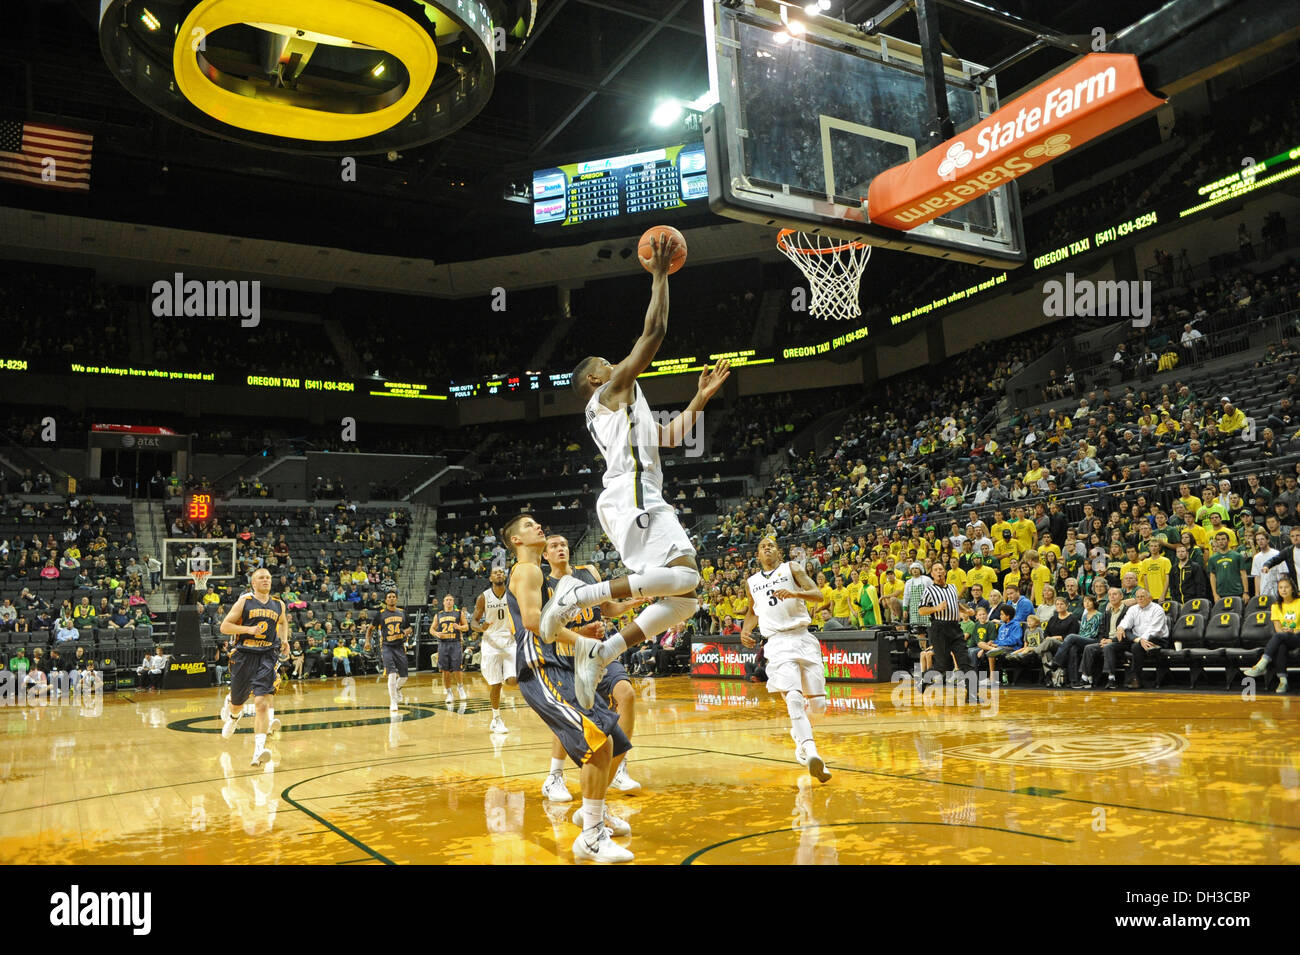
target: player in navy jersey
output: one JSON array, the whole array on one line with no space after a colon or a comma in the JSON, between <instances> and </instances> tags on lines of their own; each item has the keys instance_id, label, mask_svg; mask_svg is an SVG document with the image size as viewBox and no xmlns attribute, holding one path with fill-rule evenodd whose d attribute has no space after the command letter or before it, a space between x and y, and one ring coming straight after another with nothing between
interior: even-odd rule
<instances>
[{"instance_id":1,"label":"player in navy jersey","mask_svg":"<svg viewBox=\"0 0 1300 955\"><path fill-rule=\"evenodd\" d=\"M443 598L443 610L434 615L428 633L439 640L437 660L445 691L445 703L450 704L454 703L452 691L452 672L456 674L460 699L465 700L467 696L464 686L462 635L470 629L463 609L456 609L453 596L449 594Z\"/></svg>"},{"instance_id":2,"label":"player in navy jersey","mask_svg":"<svg viewBox=\"0 0 1300 955\"><path fill-rule=\"evenodd\" d=\"M632 852L612 841L614 836L631 835L631 826L605 809L605 796L615 760L632 747L618 723L618 716L599 698L590 709L577 704L574 670L557 655L559 645L574 646L582 637L567 628L558 628L549 642L538 636L542 605L546 597L545 580L540 561L546 545L546 535L532 515L523 514L509 520L500 537L515 558L507 583L507 601L516 633L519 693L560 741L567 755L581 767L582 808L580 812L582 831L571 847L576 859L604 862L631 861Z\"/></svg>"},{"instance_id":3,"label":"player in navy jersey","mask_svg":"<svg viewBox=\"0 0 1300 955\"><path fill-rule=\"evenodd\" d=\"M390 699L390 712L398 712L400 703L404 701L400 691L408 678L408 662L404 642L411 632L408 617L405 611L398 607L398 594L390 590L385 597L385 604L367 635L367 650L369 650L372 636L376 636L380 645L381 665L386 672Z\"/></svg>"},{"instance_id":4,"label":"player in navy jersey","mask_svg":"<svg viewBox=\"0 0 1300 955\"><path fill-rule=\"evenodd\" d=\"M230 738L243 714L243 707L251 691L255 707L255 747L251 765L262 766L272 758L265 744L268 735L278 729L279 721L275 720L271 702L279 683L278 660L289 656L289 627L287 610L282 599L270 594L271 576L269 570L261 567L250 576L251 590L239 597L220 625L221 633L234 638L230 654L230 692L222 708L222 737Z\"/></svg>"},{"instance_id":5,"label":"player in navy jersey","mask_svg":"<svg viewBox=\"0 0 1300 955\"><path fill-rule=\"evenodd\" d=\"M619 717L619 725L630 740L634 730L636 694L626 670L616 659L609 664L596 688L596 697L615 709ZM550 568L550 575L546 578L547 598L551 596L560 580L572 576L587 584L599 583L600 577L597 569L589 564L571 568L568 540L561 535L549 535L544 556ZM600 640L604 635L604 619L613 619L646 601L631 599L623 601L611 600L597 606L582 609L568 625L569 629L585 637ZM565 751L557 739L553 744L550 771L542 787L543 797L551 801L562 802L572 798L564 782ZM628 776L626 760L616 760L609 788L623 792L631 792L641 789L641 784ZM557 655L562 662L571 666L573 657L570 648L558 644Z\"/></svg>"}]
</instances>

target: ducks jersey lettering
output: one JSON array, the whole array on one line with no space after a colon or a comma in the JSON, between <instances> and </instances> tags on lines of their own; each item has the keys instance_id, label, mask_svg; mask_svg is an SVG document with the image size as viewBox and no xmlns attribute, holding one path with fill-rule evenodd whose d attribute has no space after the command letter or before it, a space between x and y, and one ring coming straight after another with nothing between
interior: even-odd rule
<instances>
[{"instance_id":1,"label":"ducks jersey lettering","mask_svg":"<svg viewBox=\"0 0 1300 955\"><path fill-rule=\"evenodd\" d=\"M487 625L483 633L483 640L489 645L498 649L504 649L514 641L515 630L508 603L508 593L498 598L491 587L483 592L484 602L484 611L483 618Z\"/></svg>"},{"instance_id":2,"label":"ducks jersey lettering","mask_svg":"<svg viewBox=\"0 0 1300 955\"><path fill-rule=\"evenodd\" d=\"M795 583L789 562L784 562L770 572L761 571L750 576L747 582L752 601L752 608L759 621L759 630L766 637L785 632L806 630L811 622L805 602L796 598L778 599L775 593L780 590L797 591L800 587Z\"/></svg>"}]
</instances>

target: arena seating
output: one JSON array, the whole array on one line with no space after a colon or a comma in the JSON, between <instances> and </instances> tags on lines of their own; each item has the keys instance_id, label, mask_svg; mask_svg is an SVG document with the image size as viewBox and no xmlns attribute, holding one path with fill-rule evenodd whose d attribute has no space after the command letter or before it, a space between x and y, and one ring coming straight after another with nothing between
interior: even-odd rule
<instances>
[{"instance_id":1,"label":"arena seating","mask_svg":"<svg viewBox=\"0 0 1300 955\"><path fill-rule=\"evenodd\" d=\"M144 595L148 591L147 574L128 573L128 568L147 558L136 546L130 506L100 503L90 498L62 501L29 497L23 501L0 499L0 562L5 566L0 584L0 601L9 600L18 611L13 630L0 625L0 658L7 662L22 647L30 659L38 647L48 661L50 652L56 648L65 661L76 656L78 649L103 668L106 660L114 670L119 661L137 661L154 646L153 627ZM65 618L76 637L55 642L55 627ZM129 613L121 627L109 628L109 616L120 606ZM94 613L79 614L74 610L84 597ZM81 554L74 566L64 566L70 552ZM52 559L58 573L42 575L42 571ZM137 606L144 612L137 627Z\"/></svg>"}]
</instances>

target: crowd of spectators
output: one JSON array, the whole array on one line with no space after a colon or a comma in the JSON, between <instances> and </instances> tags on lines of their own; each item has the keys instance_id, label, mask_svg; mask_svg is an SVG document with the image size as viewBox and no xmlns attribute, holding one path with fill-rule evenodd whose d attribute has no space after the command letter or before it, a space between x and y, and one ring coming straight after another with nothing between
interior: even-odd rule
<instances>
[{"instance_id":1,"label":"crowd of spectators","mask_svg":"<svg viewBox=\"0 0 1300 955\"><path fill-rule=\"evenodd\" d=\"M292 610L303 610L311 603L329 603L343 609L377 611L386 592L396 588L410 527L410 514L404 509L361 508L344 498L330 504L322 501L313 506L245 511L237 507L231 516L198 523L186 520L178 511L169 517L169 537L235 540L237 575L233 581L212 580L202 598L205 619L218 623L243 588L241 582L256 569L265 568L272 573L272 589Z\"/></svg>"},{"instance_id":2,"label":"crowd of spectators","mask_svg":"<svg viewBox=\"0 0 1300 955\"><path fill-rule=\"evenodd\" d=\"M810 422L819 416L849 403L850 395L844 389L829 389L811 393L784 393L750 396L740 400L736 407L727 409L727 418L713 434L714 449L728 459L741 456L768 455L787 444Z\"/></svg>"},{"instance_id":3,"label":"crowd of spectators","mask_svg":"<svg viewBox=\"0 0 1300 955\"><path fill-rule=\"evenodd\" d=\"M341 360L322 323L279 320L263 315L255 327L244 328L237 318L223 317L187 318L155 318L150 314L152 348L151 367L184 371L232 371L240 375L281 375L300 376L309 368L311 376L325 379L345 376ZM127 355L117 360L124 364Z\"/></svg>"},{"instance_id":4,"label":"crowd of spectators","mask_svg":"<svg viewBox=\"0 0 1300 955\"><path fill-rule=\"evenodd\" d=\"M1211 275L1180 287L1154 307L1150 327L1130 329L1125 339L1108 349L1109 355L1072 355L1076 386L1115 375L1126 378L1139 374L1151 374L1223 356L1250 347L1249 325L1269 316L1287 315L1300 307L1300 270L1293 261L1258 275L1244 268ZM1300 324L1294 316L1288 316L1282 335L1300 334ZM1285 350L1291 347L1285 337L1276 346ZM1268 364L1278 360L1275 356L1265 356Z\"/></svg>"},{"instance_id":5,"label":"crowd of spectators","mask_svg":"<svg viewBox=\"0 0 1300 955\"><path fill-rule=\"evenodd\" d=\"M126 306L111 286L96 283L87 271L74 269L46 269L23 264L11 264L0 270L0 329L9 343L10 357L26 360L35 368L46 362L65 372L67 362L99 363L125 359L129 356L130 344L126 320Z\"/></svg>"},{"instance_id":6,"label":"crowd of spectators","mask_svg":"<svg viewBox=\"0 0 1300 955\"><path fill-rule=\"evenodd\" d=\"M21 500L0 495L0 642L18 645L24 653L13 656L25 656L28 647L32 648L32 675L43 668L47 676L51 668L84 670L79 645L93 629L149 632L155 623L145 596L156 586L152 572L161 566L154 555L141 551L133 535L129 510L73 495L65 499ZM63 646L61 656L53 650Z\"/></svg>"}]
</instances>

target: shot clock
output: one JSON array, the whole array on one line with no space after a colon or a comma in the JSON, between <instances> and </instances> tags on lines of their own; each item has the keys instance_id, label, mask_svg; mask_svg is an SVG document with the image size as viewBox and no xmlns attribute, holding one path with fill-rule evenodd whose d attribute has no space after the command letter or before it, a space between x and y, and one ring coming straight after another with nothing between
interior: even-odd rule
<instances>
[{"instance_id":1,"label":"shot clock","mask_svg":"<svg viewBox=\"0 0 1300 955\"><path fill-rule=\"evenodd\" d=\"M206 521L212 518L214 514L214 504L212 495L208 493L193 493L187 496L185 503L185 515L189 521Z\"/></svg>"}]
</instances>

